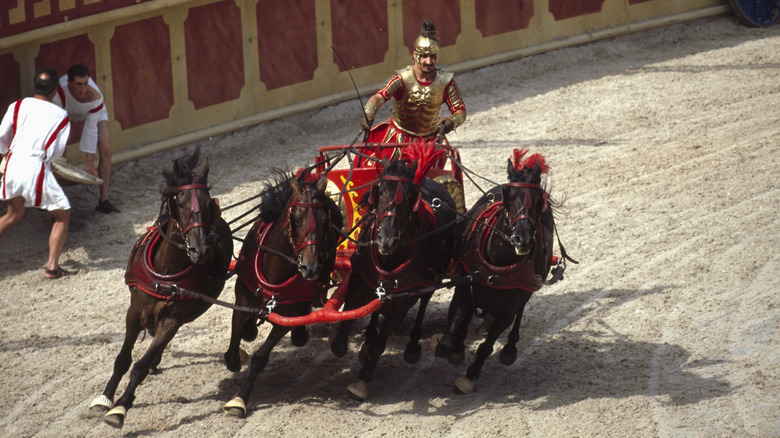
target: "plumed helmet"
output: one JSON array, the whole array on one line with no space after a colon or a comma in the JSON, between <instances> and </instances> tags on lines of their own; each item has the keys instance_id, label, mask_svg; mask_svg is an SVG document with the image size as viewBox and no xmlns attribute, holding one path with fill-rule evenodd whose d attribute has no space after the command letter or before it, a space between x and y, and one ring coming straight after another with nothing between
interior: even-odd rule
<instances>
[{"instance_id":1,"label":"plumed helmet","mask_svg":"<svg viewBox=\"0 0 780 438\"><path fill-rule=\"evenodd\" d=\"M434 24L427 20L422 23L421 34L415 41L414 46L414 52L416 56L425 55L434 55L438 54L439 50L438 38Z\"/></svg>"}]
</instances>

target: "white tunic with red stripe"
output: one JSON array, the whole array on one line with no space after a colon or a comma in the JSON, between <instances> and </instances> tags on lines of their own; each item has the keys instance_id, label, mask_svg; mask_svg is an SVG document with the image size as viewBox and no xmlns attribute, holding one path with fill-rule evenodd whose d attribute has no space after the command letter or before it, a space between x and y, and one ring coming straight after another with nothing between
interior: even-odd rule
<instances>
[{"instance_id":1,"label":"white tunic with red stripe","mask_svg":"<svg viewBox=\"0 0 780 438\"><path fill-rule=\"evenodd\" d=\"M53 102L66 110L72 122L85 121L80 141L79 150L86 153L96 153L97 149L98 133L97 123L100 121L108 121L108 113L104 104L103 96L96 84L91 77L88 80L88 85L95 90L100 95L99 99L88 102L80 102L73 97L68 88L67 83L67 75L63 75L59 80L59 85L57 93L54 97Z\"/></svg>"},{"instance_id":2,"label":"white tunic with red stripe","mask_svg":"<svg viewBox=\"0 0 780 438\"><path fill-rule=\"evenodd\" d=\"M68 199L53 174L50 165L52 161L62 156L65 150L70 130L70 125L67 112L54 104L37 98L26 98L11 104L0 124L0 153L8 154L0 185L0 199L5 200L20 196L24 198L26 207L36 207L47 210L69 209L70 205Z\"/></svg>"}]
</instances>

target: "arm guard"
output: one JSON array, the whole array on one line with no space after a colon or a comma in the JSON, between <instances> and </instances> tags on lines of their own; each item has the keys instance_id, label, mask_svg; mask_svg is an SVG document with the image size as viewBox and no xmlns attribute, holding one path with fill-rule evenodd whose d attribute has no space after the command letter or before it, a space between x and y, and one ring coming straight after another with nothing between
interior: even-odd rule
<instances>
[{"instance_id":1,"label":"arm guard","mask_svg":"<svg viewBox=\"0 0 780 438\"><path fill-rule=\"evenodd\" d=\"M459 111L451 116L450 119L452 120L453 124L453 129L457 128L464 123L466 118L465 111Z\"/></svg>"}]
</instances>

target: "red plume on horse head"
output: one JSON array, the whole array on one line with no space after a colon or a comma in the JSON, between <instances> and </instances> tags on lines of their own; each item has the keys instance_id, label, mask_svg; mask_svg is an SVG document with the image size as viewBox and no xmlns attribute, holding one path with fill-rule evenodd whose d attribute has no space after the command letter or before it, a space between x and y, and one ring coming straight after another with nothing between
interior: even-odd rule
<instances>
[{"instance_id":1,"label":"red plume on horse head","mask_svg":"<svg viewBox=\"0 0 780 438\"><path fill-rule=\"evenodd\" d=\"M513 151L513 166L515 170L521 170L524 168L533 168L538 162L540 165L542 173L546 173L549 171L549 167L546 163L544 156L540 154L532 154L523 161L523 157L528 153L528 149L519 149L515 148Z\"/></svg>"},{"instance_id":2,"label":"red plume on horse head","mask_svg":"<svg viewBox=\"0 0 780 438\"><path fill-rule=\"evenodd\" d=\"M438 163L442 163L446 158L445 150L436 147L434 141L427 142L422 139L418 139L409 144L403 151L403 157L413 161L416 159L418 160L418 167L414 178L416 185L421 182L430 169L434 168Z\"/></svg>"}]
</instances>

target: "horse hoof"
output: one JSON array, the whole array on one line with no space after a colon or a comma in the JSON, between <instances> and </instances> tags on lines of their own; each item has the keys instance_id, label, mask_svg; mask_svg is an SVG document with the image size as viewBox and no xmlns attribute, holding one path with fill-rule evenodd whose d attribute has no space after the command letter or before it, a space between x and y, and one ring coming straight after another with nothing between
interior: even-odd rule
<instances>
[{"instance_id":1,"label":"horse hoof","mask_svg":"<svg viewBox=\"0 0 780 438\"><path fill-rule=\"evenodd\" d=\"M258 334L258 329L256 325L249 323L251 324L246 324L242 332L242 340L247 342L251 342L255 340Z\"/></svg>"},{"instance_id":2,"label":"horse hoof","mask_svg":"<svg viewBox=\"0 0 780 438\"><path fill-rule=\"evenodd\" d=\"M500 354L499 355L499 359L502 364L507 365L511 365L516 361L517 357L517 356L516 352L512 353L506 353L502 350Z\"/></svg>"},{"instance_id":3,"label":"horse hoof","mask_svg":"<svg viewBox=\"0 0 780 438\"><path fill-rule=\"evenodd\" d=\"M331 335L333 336L328 338L330 343L332 353L337 357L340 358L345 356L347 352L347 343L346 341L342 343L335 335Z\"/></svg>"},{"instance_id":4,"label":"horse hoof","mask_svg":"<svg viewBox=\"0 0 780 438\"><path fill-rule=\"evenodd\" d=\"M244 349L240 348L239 349L239 358L240 364L242 364L246 363L250 356L249 355Z\"/></svg>"},{"instance_id":5,"label":"horse hoof","mask_svg":"<svg viewBox=\"0 0 780 438\"><path fill-rule=\"evenodd\" d=\"M461 352L457 352L449 354L447 357L449 363L453 365L460 365L464 362L465 358L465 353L466 352L462 351Z\"/></svg>"},{"instance_id":6,"label":"horse hoof","mask_svg":"<svg viewBox=\"0 0 780 438\"><path fill-rule=\"evenodd\" d=\"M127 410L125 407L120 405L121 406L116 406L109 410L104 417L104 422L109 425L118 429L122 429Z\"/></svg>"},{"instance_id":7,"label":"horse hoof","mask_svg":"<svg viewBox=\"0 0 780 438\"><path fill-rule=\"evenodd\" d=\"M435 354L436 353L436 349L440 342L443 336L443 334L436 334L431 337L431 338L429 342L429 347L431 351Z\"/></svg>"},{"instance_id":8,"label":"horse hoof","mask_svg":"<svg viewBox=\"0 0 780 438\"><path fill-rule=\"evenodd\" d=\"M89 407L90 414L102 416L109 410L113 407L113 402L106 396L101 394L92 401Z\"/></svg>"},{"instance_id":9,"label":"horse hoof","mask_svg":"<svg viewBox=\"0 0 780 438\"><path fill-rule=\"evenodd\" d=\"M471 380L464 376L462 376L455 380L457 381L455 383L456 390L463 394L469 394L474 392L475 386L475 382Z\"/></svg>"},{"instance_id":10,"label":"horse hoof","mask_svg":"<svg viewBox=\"0 0 780 438\"><path fill-rule=\"evenodd\" d=\"M406 363L411 364L415 364L420 361L421 357L421 348L416 344L416 352L414 347L410 348L408 346L404 353L403 358Z\"/></svg>"},{"instance_id":11,"label":"horse hoof","mask_svg":"<svg viewBox=\"0 0 780 438\"><path fill-rule=\"evenodd\" d=\"M349 385L348 385L347 389L354 398L360 401L365 401L368 395L367 392L367 387L366 383L361 380L359 380Z\"/></svg>"},{"instance_id":12,"label":"horse hoof","mask_svg":"<svg viewBox=\"0 0 780 438\"><path fill-rule=\"evenodd\" d=\"M235 397L227 403L226 403L222 410L228 415L241 418L245 418L247 412L245 403L243 399L239 397Z\"/></svg>"},{"instance_id":13,"label":"horse hoof","mask_svg":"<svg viewBox=\"0 0 780 438\"><path fill-rule=\"evenodd\" d=\"M303 327L298 327L294 328L291 332L291 341L294 346L299 347L305 346L308 342L310 337L308 332L305 326L301 326Z\"/></svg>"}]
</instances>

